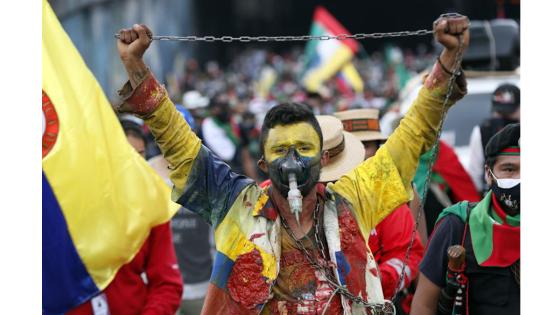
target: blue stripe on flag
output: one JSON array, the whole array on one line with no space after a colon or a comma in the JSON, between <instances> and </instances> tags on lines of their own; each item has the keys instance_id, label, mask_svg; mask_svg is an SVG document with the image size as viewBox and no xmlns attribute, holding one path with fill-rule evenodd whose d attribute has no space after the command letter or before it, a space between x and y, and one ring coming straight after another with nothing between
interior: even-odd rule
<instances>
[{"instance_id":1,"label":"blue stripe on flag","mask_svg":"<svg viewBox=\"0 0 560 315\"><path fill-rule=\"evenodd\" d=\"M88 273L75 248L69 233L67 225L60 206L44 173L42 177L42 304L44 314L62 313L88 300L100 291Z\"/></svg>"},{"instance_id":2,"label":"blue stripe on flag","mask_svg":"<svg viewBox=\"0 0 560 315\"><path fill-rule=\"evenodd\" d=\"M212 270L212 273L210 281L220 288L225 289L226 284L232 269L234 262L221 252L217 251L215 257L214 266Z\"/></svg>"}]
</instances>

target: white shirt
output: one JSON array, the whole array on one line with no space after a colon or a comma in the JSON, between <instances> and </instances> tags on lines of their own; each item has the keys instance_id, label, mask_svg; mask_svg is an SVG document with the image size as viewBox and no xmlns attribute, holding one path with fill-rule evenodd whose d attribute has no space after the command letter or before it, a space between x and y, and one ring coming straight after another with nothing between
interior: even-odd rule
<instances>
[{"instance_id":1,"label":"white shirt","mask_svg":"<svg viewBox=\"0 0 560 315\"><path fill-rule=\"evenodd\" d=\"M236 146L228 137L225 131L216 124L212 118L205 118L202 124L202 131L203 139L205 143L212 152L216 154L219 158L225 161L230 161L234 158L236 150Z\"/></svg>"},{"instance_id":2,"label":"white shirt","mask_svg":"<svg viewBox=\"0 0 560 315\"><path fill-rule=\"evenodd\" d=\"M470 137L469 150L470 154L469 163L466 168L474 183L478 191L481 191L483 188L483 179L485 158L484 157L484 149L482 145L482 140L481 135L480 128L478 125L474 127Z\"/></svg>"}]
</instances>

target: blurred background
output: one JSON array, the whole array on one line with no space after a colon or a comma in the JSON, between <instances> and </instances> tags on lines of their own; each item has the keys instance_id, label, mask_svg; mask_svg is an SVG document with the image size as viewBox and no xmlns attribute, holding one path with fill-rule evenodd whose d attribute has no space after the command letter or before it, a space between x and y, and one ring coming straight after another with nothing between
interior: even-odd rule
<instances>
[{"instance_id":1,"label":"blurred background","mask_svg":"<svg viewBox=\"0 0 560 315\"><path fill-rule=\"evenodd\" d=\"M457 12L469 16L472 22L471 46L462 65L468 72L470 94L462 102L472 105L454 107L447 120L443 137L455 148L464 164L468 163L465 151L472 128L491 113L491 94L503 82L519 83L519 42L520 0L509 0L347 1L244 0L51 0L50 4L111 102L116 102L116 92L126 80L126 74L120 62L113 35L120 29L139 22L148 25L156 35L240 36L309 35L316 7L322 6L351 33L391 32L408 30L431 29L432 23L442 12ZM301 77L306 68L305 42L230 43L154 42L146 55L147 63L160 81L165 85L178 108L187 109L187 117L202 138L201 125L205 118L221 115L232 121L236 146L245 146L254 160L261 156L256 141L264 113L277 103L288 100L303 101L312 105L317 115L352 108L377 108L382 112L382 132L388 133L410 105L421 85L421 74L434 64L438 51L430 35L378 40L362 40L351 61L358 73L363 86L346 89L334 77L324 82L319 90L311 91L302 84ZM154 145L149 147L148 158L159 153ZM228 107L225 114L216 103L217 99ZM235 164L242 165L244 160L237 155Z\"/></svg>"}]
</instances>

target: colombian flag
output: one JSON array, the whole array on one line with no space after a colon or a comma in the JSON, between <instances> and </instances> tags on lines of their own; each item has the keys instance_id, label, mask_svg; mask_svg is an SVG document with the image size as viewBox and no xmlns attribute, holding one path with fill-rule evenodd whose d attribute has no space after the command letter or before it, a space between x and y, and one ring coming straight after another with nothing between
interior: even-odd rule
<instances>
[{"instance_id":1,"label":"colombian flag","mask_svg":"<svg viewBox=\"0 0 560 315\"><path fill-rule=\"evenodd\" d=\"M336 80L338 88L344 95L351 96L356 92L363 92L363 82L357 70L351 62L348 62L338 73L336 76Z\"/></svg>"},{"instance_id":2,"label":"colombian flag","mask_svg":"<svg viewBox=\"0 0 560 315\"><path fill-rule=\"evenodd\" d=\"M44 314L62 313L96 295L109 284L120 267L131 260L143 244L153 226L163 223L170 219L179 207L170 201L170 190L144 160L128 143L119 123L99 85L60 24L48 3L44 0L42 10L42 106L43 112L42 165L42 303Z\"/></svg>"},{"instance_id":3,"label":"colombian flag","mask_svg":"<svg viewBox=\"0 0 560 315\"><path fill-rule=\"evenodd\" d=\"M343 40L317 40L309 41L305 49L305 69L302 80L305 87L308 91L316 92L323 83L325 81L336 75L339 86L343 91L347 88L351 88L356 92L361 92L363 89L363 83L357 71L351 62L352 58L359 48L358 42L353 39L347 39ZM311 32L311 36L322 36L327 35L334 36L342 34L351 34L324 8L320 6L315 10Z\"/></svg>"}]
</instances>

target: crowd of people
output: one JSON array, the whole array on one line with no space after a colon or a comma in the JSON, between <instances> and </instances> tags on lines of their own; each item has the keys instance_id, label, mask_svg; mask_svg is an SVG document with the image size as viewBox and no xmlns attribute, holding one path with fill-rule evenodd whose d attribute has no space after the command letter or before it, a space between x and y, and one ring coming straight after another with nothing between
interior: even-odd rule
<instances>
[{"instance_id":1,"label":"crowd of people","mask_svg":"<svg viewBox=\"0 0 560 315\"><path fill-rule=\"evenodd\" d=\"M314 114L322 115L355 108L372 108L384 113L398 98L398 93L409 79L427 68L435 58L432 52L424 45L419 45L415 51L388 45L383 51L377 51L368 56L355 57L354 63L364 82L363 92L343 93L337 86L336 78L325 82L325 88L318 92L308 92L299 81L303 68L303 51L297 47L286 53L279 54L263 49L248 49L236 56L229 65L222 67L215 61L208 62L203 66L195 59L186 60L183 67L179 71L167 74L164 81L171 100L183 114L197 134L211 150L230 165L234 171L240 172L258 181L267 179L255 166L262 153L258 144L262 122L267 111L273 107L288 100L307 103L312 107ZM146 129L148 135L147 154L148 159L157 155L161 152Z\"/></svg>"},{"instance_id":2,"label":"crowd of people","mask_svg":"<svg viewBox=\"0 0 560 315\"><path fill-rule=\"evenodd\" d=\"M305 100L309 95L300 83L301 76L304 71L304 54L300 46L296 46L291 50L281 53L276 53L270 50L253 48L247 49L235 56L228 66L222 67L214 60L202 65L195 59L186 60L183 67L167 75L165 80L171 99L180 103L184 92L195 91L210 99L220 93L225 93L233 104L238 106L237 111L249 111L258 115L263 114L273 105L289 100ZM320 91L321 103L314 110L316 114L328 114L351 107L372 107L382 109L398 97L398 92L410 77L427 68L435 58L431 50L422 44L415 49L402 49L397 46L387 45L383 51L375 51L369 55L364 52L355 55L354 64L364 82L364 91L355 95L341 92L336 86L335 78L326 83L326 88Z\"/></svg>"},{"instance_id":3,"label":"crowd of people","mask_svg":"<svg viewBox=\"0 0 560 315\"><path fill-rule=\"evenodd\" d=\"M143 63L142 56L150 44L148 28L138 25L122 31L117 45L130 79L120 92L122 101L117 108L120 119L130 143L173 188L173 200L183 206L170 223L155 227L138 256L120 270L110 287L71 314L369 314L371 305L394 302L398 314L519 314L520 135L519 112L519 89L513 86L500 87L493 96L492 132L484 121L473 134L471 146L476 154L483 152L477 169L484 169L476 178L462 166L451 147L439 140L439 150L431 150L441 116L448 80L457 50L468 46L468 20L464 17L442 17L434 25L435 37L445 48L434 64L435 57L423 50L417 55L391 48L384 59L380 53L356 62L365 82L364 92L347 95L339 92L331 81L322 93L308 93L297 83L302 64L297 51L282 56L259 50L245 51L225 71L212 61L202 70L195 60L188 61L182 74L165 77L166 90ZM379 120L409 76L427 67L431 70L415 103L395 129L381 133ZM454 103L466 95L465 75L458 76L450 101ZM119 308L130 302L130 311Z\"/></svg>"}]
</instances>

